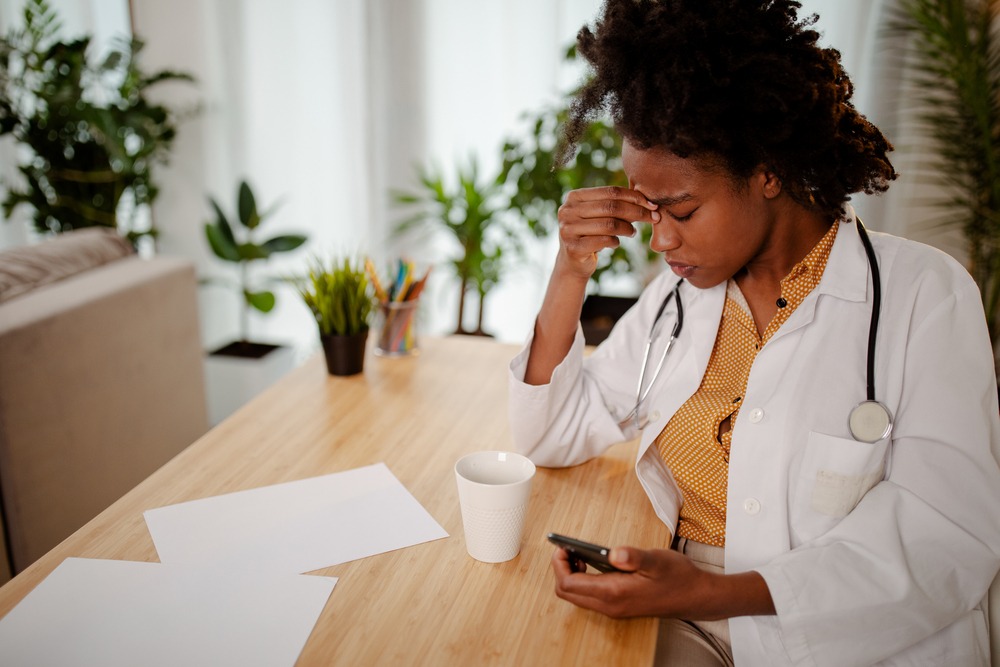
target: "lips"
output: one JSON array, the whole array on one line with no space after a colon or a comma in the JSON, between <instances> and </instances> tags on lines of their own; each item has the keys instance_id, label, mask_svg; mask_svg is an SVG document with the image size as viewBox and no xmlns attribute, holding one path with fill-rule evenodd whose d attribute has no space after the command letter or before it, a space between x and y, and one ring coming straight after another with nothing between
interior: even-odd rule
<instances>
[{"instance_id":1,"label":"lips","mask_svg":"<svg viewBox=\"0 0 1000 667\"><path fill-rule=\"evenodd\" d=\"M680 262L674 261L667 261L667 263L675 274L683 278L688 278L695 272L697 267Z\"/></svg>"}]
</instances>

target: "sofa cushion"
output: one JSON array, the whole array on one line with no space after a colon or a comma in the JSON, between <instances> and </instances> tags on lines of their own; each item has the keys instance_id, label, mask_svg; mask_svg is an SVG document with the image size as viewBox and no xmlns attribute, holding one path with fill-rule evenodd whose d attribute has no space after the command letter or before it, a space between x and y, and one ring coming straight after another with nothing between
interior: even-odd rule
<instances>
[{"instance_id":1,"label":"sofa cushion","mask_svg":"<svg viewBox=\"0 0 1000 667\"><path fill-rule=\"evenodd\" d=\"M22 295L40 286L55 282L98 266L103 265L134 253L133 247L113 230L97 227L70 231L47 239L36 245L17 247L0 252L0 303Z\"/></svg>"},{"instance_id":2,"label":"sofa cushion","mask_svg":"<svg viewBox=\"0 0 1000 667\"><path fill-rule=\"evenodd\" d=\"M205 432L207 425L195 269L191 262L174 257L154 257L147 260L133 254L0 304L0 497L14 572L20 571L78 529Z\"/></svg>"}]
</instances>

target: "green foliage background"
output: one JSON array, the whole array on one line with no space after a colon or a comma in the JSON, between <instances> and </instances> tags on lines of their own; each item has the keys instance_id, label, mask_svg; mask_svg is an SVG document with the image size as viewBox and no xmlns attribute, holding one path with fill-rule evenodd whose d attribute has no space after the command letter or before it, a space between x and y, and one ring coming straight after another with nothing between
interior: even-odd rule
<instances>
[{"instance_id":1,"label":"green foliage background","mask_svg":"<svg viewBox=\"0 0 1000 667\"><path fill-rule=\"evenodd\" d=\"M1000 0L902 0L891 29L911 38L903 60L914 72L916 110L921 131L932 140L928 176L944 186L947 194L936 202L942 213L942 221L961 226L968 244L970 272L980 288L992 341L996 344L1000 311L1000 42Z\"/></svg>"},{"instance_id":2,"label":"green foliage background","mask_svg":"<svg viewBox=\"0 0 1000 667\"><path fill-rule=\"evenodd\" d=\"M166 162L176 131L176 115L164 106L152 103L146 95L150 87L169 80L192 81L190 75L166 70L146 76L135 62L143 46L140 40L119 40L101 62L91 62L91 37L62 41L58 37L61 27L56 12L43 0L28 0L24 9L24 29L11 31L0 40L0 135L10 135L30 149L31 157L18 165L23 184L9 184L2 206L5 217L10 217L14 209L25 204L33 209L33 224L39 232L50 233L91 226L114 227L133 241L146 234L156 236L156 229L139 231L131 227L133 220L119 221L120 202L128 196L133 210L152 203L159 193L152 175L153 164Z\"/></svg>"}]
</instances>

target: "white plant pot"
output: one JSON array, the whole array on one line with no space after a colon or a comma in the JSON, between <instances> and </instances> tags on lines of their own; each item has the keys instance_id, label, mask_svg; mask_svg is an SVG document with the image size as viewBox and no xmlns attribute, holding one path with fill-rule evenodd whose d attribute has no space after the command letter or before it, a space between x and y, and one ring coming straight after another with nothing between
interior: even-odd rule
<instances>
[{"instance_id":1,"label":"white plant pot","mask_svg":"<svg viewBox=\"0 0 1000 667\"><path fill-rule=\"evenodd\" d=\"M220 355L216 351L205 356L205 367L206 389L210 424L215 426L277 381L294 367L295 356L293 346L279 345L265 355L259 358L248 358Z\"/></svg>"}]
</instances>

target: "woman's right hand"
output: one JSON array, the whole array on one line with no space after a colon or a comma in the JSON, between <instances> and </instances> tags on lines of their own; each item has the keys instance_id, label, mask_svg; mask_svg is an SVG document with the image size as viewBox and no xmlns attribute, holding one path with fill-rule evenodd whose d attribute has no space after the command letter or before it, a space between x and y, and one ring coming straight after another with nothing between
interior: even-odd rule
<instances>
[{"instance_id":1,"label":"woman's right hand","mask_svg":"<svg viewBox=\"0 0 1000 667\"><path fill-rule=\"evenodd\" d=\"M587 284L597 267L597 253L604 248L614 248L620 244L618 237L635 235L634 221L655 223L661 218L656 205L648 201L640 192L622 187L608 186L571 191L558 211L560 246L555 265L535 327L524 378L527 384L542 385L550 382L553 371L570 350L578 327Z\"/></svg>"},{"instance_id":2,"label":"woman's right hand","mask_svg":"<svg viewBox=\"0 0 1000 667\"><path fill-rule=\"evenodd\" d=\"M650 202L639 191L616 186L603 186L571 191L558 211L560 247L557 264L562 264L562 268L581 278L589 279L597 267L597 253L604 248L616 248L620 243L619 236L633 236L635 232L632 222L658 222L660 218L657 205Z\"/></svg>"}]
</instances>

